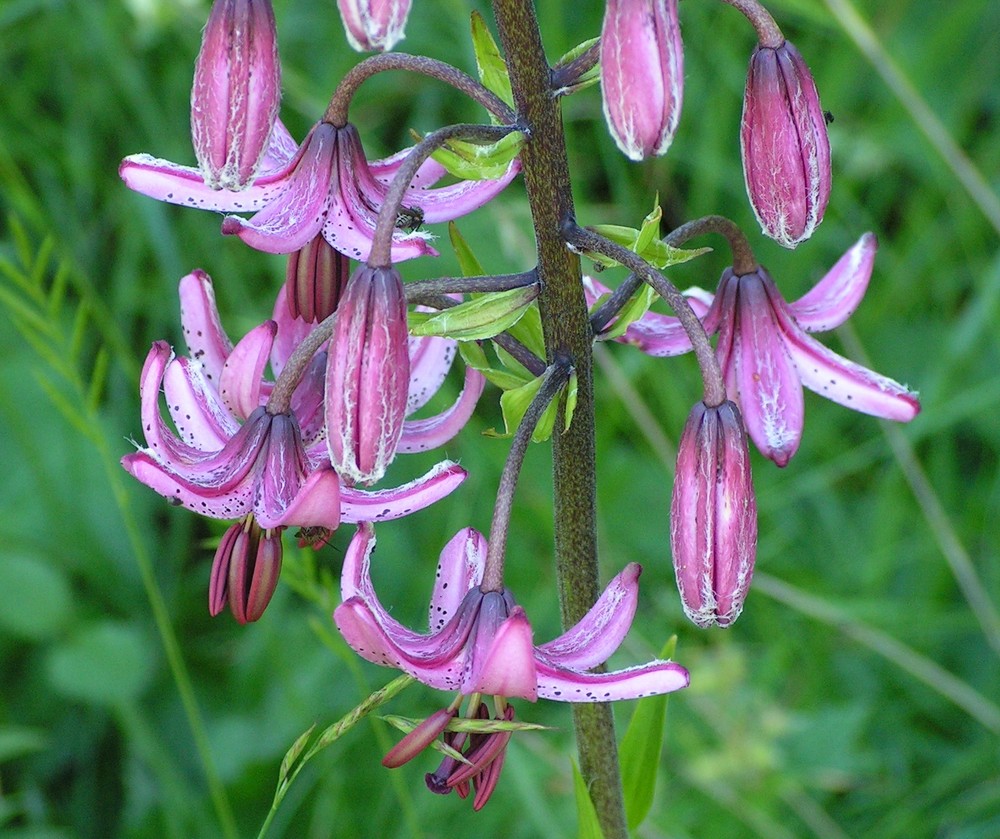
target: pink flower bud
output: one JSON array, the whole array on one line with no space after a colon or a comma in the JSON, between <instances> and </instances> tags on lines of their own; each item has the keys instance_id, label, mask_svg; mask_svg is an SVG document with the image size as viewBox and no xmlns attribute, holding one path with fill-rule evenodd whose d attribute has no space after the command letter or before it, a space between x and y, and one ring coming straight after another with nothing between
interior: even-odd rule
<instances>
[{"instance_id":1,"label":"pink flower bud","mask_svg":"<svg viewBox=\"0 0 1000 839\"><path fill-rule=\"evenodd\" d=\"M374 268L365 264L358 267L349 280L339 305L337 321L331 338L326 381L326 419L329 451L334 468L346 482L369 484L379 481L395 455L406 413L410 370L405 292L399 273L391 267Z\"/></svg>"},{"instance_id":2,"label":"pink flower bud","mask_svg":"<svg viewBox=\"0 0 1000 839\"><path fill-rule=\"evenodd\" d=\"M601 50L601 77L604 114L612 136L622 152L632 160L639 160L651 154L661 155L666 152L676 131L681 109L683 89L683 56L676 0L608 0L602 29Z\"/></svg>"},{"instance_id":3,"label":"pink flower bud","mask_svg":"<svg viewBox=\"0 0 1000 839\"><path fill-rule=\"evenodd\" d=\"M251 515L231 526L224 535L214 558L210 581L209 600L210 614L214 616L220 613L228 601L231 612L240 624L257 621L264 612L275 590L280 572L282 557L281 528L263 530Z\"/></svg>"},{"instance_id":4,"label":"pink flower bud","mask_svg":"<svg viewBox=\"0 0 1000 839\"><path fill-rule=\"evenodd\" d=\"M680 440L671 509L671 546L678 588L685 613L698 626L730 626L741 613L754 568L757 537L757 517L747 440L739 410L733 402L727 401L715 408L698 401L692 410Z\"/></svg>"},{"instance_id":5,"label":"pink flower bud","mask_svg":"<svg viewBox=\"0 0 1000 839\"><path fill-rule=\"evenodd\" d=\"M824 114L812 76L798 51L787 41L777 48L757 47L751 58L747 79L741 129L741 150L747 191L755 214L763 232L785 247L792 248L809 237L822 219L831 189L830 149Z\"/></svg>"},{"instance_id":6,"label":"pink flower bud","mask_svg":"<svg viewBox=\"0 0 1000 839\"><path fill-rule=\"evenodd\" d=\"M277 49L276 24L270 0L215 0L204 34L196 64L191 97L191 124L193 145L205 183L213 189L242 190L251 184L268 148L268 143L279 109L281 80Z\"/></svg>"},{"instance_id":7,"label":"pink flower bud","mask_svg":"<svg viewBox=\"0 0 1000 839\"><path fill-rule=\"evenodd\" d=\"M286 273L286 297L291 318L299 318L307 322L321 322L335 311L350 274L350 259L330 246L320 233L301 249L289 254Z\"/></svg>"},{"instance_id":8,"label":"pink flower bud","mask_svg":"<svg viewBox=\"0 0 1000 839\"><path fill-rule=\"evenodd\" d=\"M352 47L359 51L388 51L404 36L404 29L411 4L410 0L337 0L344 24L347 38Z\"/></svg>"}]
</instances>

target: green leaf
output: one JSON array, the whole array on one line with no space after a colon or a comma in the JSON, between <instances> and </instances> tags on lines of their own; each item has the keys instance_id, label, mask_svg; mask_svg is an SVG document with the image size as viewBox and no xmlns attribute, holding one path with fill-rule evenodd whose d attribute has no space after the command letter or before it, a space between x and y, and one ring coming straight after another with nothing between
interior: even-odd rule
<instances>
[{"instance_id":1,"label":"green leaf","mask_svg":"<svg viewBox=\"0 0 1000 839\"><path fill-rule=\"evenodd\" d=\"M290 769L304 749L310 737L316 728L316 724L314 723L296 739L283 758L279 770L279 784L283 782L287 777Z\"/></svg>"},{"instance_id":2,"label":"green leaf","mask_svg":"<svg viewBox=\"0 0 1000 839\"><path fill-rule=\"evenodd\" d=\"M450 140L432 153L432 158L446 168L448 173L458 178L470 180L496 179L503 176L524 145L525 136L522 132L512 131L500 140L489 144L484 144L458 140Z\"/></svg>"},{"instance_id":3,"label":"green leaf","mask_svg":"<svg viewBox=\"0 0 1000 839\"><path fill-rule=\"evenodd\" d=\"M510 335L523 345L540 359L546 359L546 354L541 319L540 313L537 304L533 304L524 314L522 318L509 331Z\"/></svg>"},{"instance_id":4,"label":"green leaf","mask_svg":"<svg viewBox=\"0 0 1000 839\"><path fill-rule=\"evenodd\" d=\"M482 265L473 252L467 241L462 235L453 220L448 226L450 242L455 252L462 273L464 277L485 275L486 273Z\"/></svg>"},{"instance_id":5,"label":"green leaf","mask_svg":"<svg viewBox=\"0 0 1000 839\"><path fill-rule=\"evenodd\" d=\"M564 431L568 430L571 424L577 402L578 390L578 378L575 369L570 378L567 387L567 392L565 406L564 427Z\"/></svg>"},{"instance_id":6,"label":"green leaf","mask_svg":"<svg viewBox=\"0 0 1000 839\"><path fill-rule=\"evenodd\" d=\"M100 704L112 704L137 697L152 676L152 660L146 641L137 629L129 625L109 620L91 624L71 638L52 649L46 663L48 678L54 689L68 698Z\"/></svg>"},{"instance_id":7,"label":"green leaf","mask_svg":"<svg viewBox=\"0 0 1000 839\"><path fill-rule=\"evenodd\" d=\"M424 321L411 324L410 333L416 336L448 337L462 341L487 339L509 329L521 318L538 293L537 286L531 286L486 294L446 310L433 314Z\"/></svg>"},{"instance_id":8,"label":"green leaf","mask_svg":"<svg viewBox=\"0 0 1000 839\"><path fill-rule=\"evenodd\" d=\"M506 64L495 41L492 36L483 17L478 11L473 11L471 18L471 33L478 71L482 84L513 108L513 96Z\"/></svg>"},{"instance_id":9,"label":"green leaf","mask_svg":"<svg viewBox=\"0 0 1000 839\"><path fill-rule=\"evenodd\" d=\"M477 342L459 342L459 351L466 365L482 373L486 379L496 386L504 390L518 387L525 382L526 378L514 373L498 369L491 366L485 352Z\"/></svg>"},{"instance_id":10,"label":"green leaf","mask_svg":"<svg viewBox=\"0 0 1000 839\"><path fill-rule=\"evenodd\" d=\"M574 788L578 820L578 839L603 839L603 833L591 798L585 782L575 762L571 760L574 780Z\"/></svg>"},{"instance_id":11,"label":"green leaf","mask_svg":"<svg viewBox=\"0 0 1000 839\"><path fill-rule=\"evenodd\" d=\"M578 77L576 81L569 87L556 92L559 96L577 92L591 86L600 80L600 65L598 61L590 70ZM594 38L583 42L565 53L556 63L553 69L557 70L573 61L593 46L600 39Z\"/></svg>"},{"instance_id":12,"label":"green leaf","mask_svg":"<svg viewBox=\"0 0 1000 839\"><path fill-rule=\"evenodd\" d=\"M642 698L638 701L620 747L620 756L626 815L630 832L636 830L648 814L653 800L662 744L668 694ZM661 660L673 657L677 639L675 635L667 642L660 656Z\"/></svg>"},{"instance_id":13,"label":"green leaf","mask_svg":"<svg viewBox=\"0 0 1000 839\"><path fill-rule=\"evenodd\" d=\"M609 340L623 335L630 325L644 316L656 298L656 294L651 286L643 284L622 309L612 325L601 334L601 338Z\"/></svg>"},{"instance_id":14,"label":"green leaf","mask_svg":"<svg viewBox=\"0 0 1000 839\"><path fill-rule=\"evenodd\" d=\"M529 405L541 386L544 376L539 376L521 386L505 391L501 396L500 402L505 424L505 435L499 435L494 432L491 436L511 436L520 424ZM532 433L532 441L543 442L551 437L558 411L558 397L553 399L539 419Z\"/></svg>"},{"instance_id":15,"label":"green leaf","mask_svg":"<svg viewBox=\"0 0 1000 839\"><path fill-rule=\"evenodd\" d=\"M648 240L647 216L642 229L638 229L615 225L593 225L589 229L635 252L659 270L688 261L711 251L712 248L683 249L670 246L657 237ZM617 261L601 254L587 252L587 257L603 267L613 267L619 265Z\"/></svg>"}]
</instances>

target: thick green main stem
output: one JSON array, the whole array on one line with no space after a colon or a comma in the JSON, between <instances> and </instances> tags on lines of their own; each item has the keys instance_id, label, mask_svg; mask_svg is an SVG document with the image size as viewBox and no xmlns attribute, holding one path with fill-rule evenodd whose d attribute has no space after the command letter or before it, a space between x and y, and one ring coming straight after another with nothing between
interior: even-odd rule
<instances>
[{"instance_id":1,"label":"thick green main stem","mask_svg":"<svg viewBox=\"0 0 1000 839\"><path fill-rule=\"evenodd\" d=\"M574 214L563 128L557 98L552 95L551 78L531 0L494 0L493 7L512 85L520 128L529 135L520 157L538 250L539 302L549 363L558 356L571 358L578 377L577 401L571 428L553 436L554 515L556 560L563 626L570 626L582 619L599 594L596 540L596 477L592 367L592 334L582 289L580 260L567 249L561 230ZM627 835L613 718L610 705L574 705L574 717L581 768L606 839L625 839Z\"/></svg>"}]
</instances>

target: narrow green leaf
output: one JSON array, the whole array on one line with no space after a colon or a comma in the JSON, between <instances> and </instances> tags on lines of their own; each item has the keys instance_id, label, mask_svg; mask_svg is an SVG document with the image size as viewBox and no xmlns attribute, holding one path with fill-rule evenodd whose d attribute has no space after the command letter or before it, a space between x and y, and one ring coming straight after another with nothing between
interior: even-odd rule
<instances>
[{"instance_id":1,"label":"narrow green leaf","mask_svg":"<svg viewBox=\"0 0 1000 839\"><path fill-rule=\"evenodd\" d=\"M310 737L316 728L316 724L314 723L296 739L283 758L279 770L279 784L284 783L287 778L289 770L302 752L306 745Z\"/></svg>"},{"instance_id":2,"label":"narrow green leaf","mask_svg":"<svg viewBox=\"0 0 1000 839\"><path fill-rule=\"evenodd\" d=\"M556 92L561 95L578 92L597 83L600 78L600 65L598 61L590 70L578 77L572 85ZM558 69L570 63L580 56L593 46L598 41L597 37L583 42L567 52L556 63L553 69Z\"/></svg>"},{"instance_id":3,"label":"narrow green leaf","mask_svg":"<svg viewBox=\"0 0 1000 839\"><path fill-rule=\"evenodd\" d=\"M456 224L452 220L448 226L450 240L464 277L486 275L486 273L482 265L473 252L470 245L460 232Z\"/></svg>"},{"instance_id":4,"label":"narrow green leaf","mask_svg":"<svg viewBox=\"0 0 1000 839\"><path fill-rule=\"evenodd\" d=\"M524 133L513 131L500 140L489 144L474 143L460 140L451 140L431 154L433 159L442 165L453 176L468 180L496 179L503 176L524 145L525 137Z\"/></svg>"},{"instance_id":5,"label":"narrow green leaf","mask_svg":"<svg viewBox=\"0 0 1000 839\"><path fill-rule=\"evenodd\" d=\"M656 294L651 286L643 284L635 295L625 305L612 325L602 334L602 338L613 339L622 336L630 325L644 316L656 298Z\"/></svg>"},{"instance_id":6,"label":"narrow green leaf","mask_svg":"<svg viewBox=\"0 0 1000 839\"><path fill-rule=\"evenodd\" d=\"M603 839L603 833L591 798L585 782L575 762L571 760L574 780L574 788L578 820L578 839Z\"/></svg>"},{"instance_id":7,"label":"narrow green leaf","mask_svg":"<svg viewBox=\"0 0 1000 839\"><path fill-rule=\"evenodd\" d=\"M513 96L506 64L494 39L483 17L478 11L473 11L471 18L471 30L478 71L482 84L513 108Z\"/></svg>"},{"instance_id":8,"label":"narrow green leaf","mask_svg":"<svg viewBox=\"0 0 1000 839\"><path fill-rule=\"evenodd\" d=\"M459 351L466 365L482 373L492 384L504 390L518 387L531 378L529 374L522 375L493 367L481 345L477 342L467 341L459 343Z\"/></svg>"},{"instance_id":9,"label":"narrow green leaf","mask_svg":"<svg viewBox=\"0 0 1000 839\"><path fill-rule=\"evenodd\" d=\"M635 250L642 230L616 225L593 225L589 229L611 240L638 253L648 262L660 270L688 261L711 251L712 248L682 249L668 245L660 239L654 237L642 250ZM618 265L617 261L600 254L588 252L586 256L603 267L612 267Z\"/></svg>"},{"instance_id":10,"label":"narrow green leaf","mask_svg":"<svg viewBox=\"0 0 1000 839\"><path fill-rule=\"evenodd\" d=\"M571 375L568 383L565 407L564 431L568 430L571 424L577 402L578 390L578 378L575 370Z\"/></svg>"},{"instance_id":11,"label":"narrow green leaf","mask_svg":"<svg viewBox=\"0 0 1000 839\"><path fill-rule=\"evenodd\" d=\"M540 313L536 303L528 308L523 317L509 330L510 335L523 345L540 359L546 359L546 354L541 319Z\"/></svg>"},{"instance_id":12,"label":"narrow green leaf","mask_svg":"<svg viewBox=\"0 0 1000 839\"><path fill-rule=\"evenodd\" d=\"M644 253L649 247L658 235L662 216L662 210L658 202L658 195L654 202L654 208L644 219L634 241L629 247L637 253Z\"/></svg>"},{"instance_id":13,"label":"narrow green leaf","mask_svg":"<svg viewBox=\"0 0 1000 839\"><path fill-rule=\"evenodd\" d=\"M642 698L638 701L620 747L620 756L626 815L629 829L635 831L648 814L652 805L662 745L668 694ZM677 639L675 635L667 642L660 656L661 660L673 657Z\"/></svg>"},{"instance_id":14,"label":"narrow green leaf","mask_svg":"<svg viewBox=\"0 0 1000 839\"><path fill-rule=\"evenodd\" d=\"M410 333L416 336L448 337L462 341L487 339L507 330L520 319L537 295L537 287L531 286L482 295L451 308L434 314L421 323L411 324Z\"/></svg>"},{"instance_id":15,"label":"narrow green leaf","mask_svg":"<svg viewBox=\"0 0 1000 839\"><path fill-rule=\"evenodd\" d=\"M505 424L505 434L501 435L494 433L489 436L511 436L520 424L528 407L540 387L544 377L539 376L521 386L505 391L501 396L500 402ZM541 415L532 434L532 441L543 442L551 437L558 411L558 398L555 398Z\"/></svg>"}]
</instances>

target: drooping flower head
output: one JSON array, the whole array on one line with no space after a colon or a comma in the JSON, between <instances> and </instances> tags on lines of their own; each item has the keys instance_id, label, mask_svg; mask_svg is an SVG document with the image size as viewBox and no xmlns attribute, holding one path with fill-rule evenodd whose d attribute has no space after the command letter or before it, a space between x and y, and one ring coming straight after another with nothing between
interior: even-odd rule
<instances>
[{"instance_id":1,"label":"drooping flower head","mask_svg":"<svg viewBox=\"0 0 1000 839\"><path fill-rule=\"evenodd\" d=\"M602 28L601 47L601 80L604 114L613 138L623 153L632 160L640 160L650 155L662 155L667 151L678 126L683 96L683 53L676 0L608 0Z\"/></svg>"},{"instance_id":2,"label":"drooping flower head","mask_svg":"<svg viewBox=\"0 0 1000 839\"><path fill-rule=\"evenodd\" d=\"M380 161L367 161L356 129L349 124L339 128L325 122L316 124L299 147L278 120L272 133L268 154L254 183L243 191L212 190L205 185L198 170L142 154L125 158L118 171L129 188L159 200L206 210L254 214L249 220L229 215L223 222L223 233L237 236L255 249L271 253L291 253L305 247L320 233L334 249L356 260L368 260L377 217L389 184L409 150ZM519 171L519 161L514 159L500 179L463 180L441 187L431 188L447 171L431 158L420 167L406 195L404 206L420 213L424 223L451 221L480 207L500 193ZM397 262L427 254L435 254L426 231L397 229L393 232L392 261Z\"/></svg>"},{"instance_id":3,"label":"drooping flower head","mask_svg":"<svg viewBox=\"0 0 1000 839\"><path fill-rule=\"evenodd\" d=\"M191 97L191 125L193 146L205 184L212 189L243 190L252 182L267 153L270 136L278 114L281 91L281 76L274 14L270 0L215 0L203 36L201 48L196 61Z\"/></svg>"},{"instance_id":4,"label":"drooping flower head","mask_svg":"<svg viewBox=\"0 0 1000 839\"><path fill-rule=\"evenodd\" d=\"M412 0L338 0L338 5L344 25L347 38L352 47L358 51L388 51L404 37L404 29Z\"/></svg>"},{"instance_id":5,"label":"drooping flower head","mask_svg":"<svg viewBox=\"0 0 1000 839\"><path fill-rule=\"evenodd\" d=\"M246 540L217 555L217 563L230 571L250 568L264 547L271 566L279 565L280 529L294 525L321 536L312 543L321 543L341 523L393 519L421 509L453 491L464 480L466 472L450 461L442 461L424 476L402 486L368 491L345 485L331 464L326 439L323 408L327 355L323 348L313 357L284 410L268 408L275 385L263 377L267 364L279 378L295 348L315 327L290 317L283 292L275 303L274 318L251 331L234 347L221 327L210 277L197 270L181 280L182 322L190 356L175 358L165 341L153 344L140 378L141 408L145 446L121 459L125 470L172 502L212 518L246 520ZM481 374L467 368L464 390L452 406L436 416L405 422L397 450L407 452L434 448L450 440L470 417L483 386ZM405 411L410 414L424 405L442 384L455 353L454 342L436 338L420 338L408 342L410 378ZM160 390L164 393L175 432L160 414ZM228 599L235 614L240 614L231 597L245 598L238 587ZM226 598L213 596L213 609ZM232 575L218 570L219 581ZM265 531L254 540L256 526ZM247 615L256 610L243 604Z\"/></svg>"},{"instance_id":6,"label":"drooping flower head","mask_svg":"<svg viewBox=\"0 0 1000 839\"><path fill-rule=\"evenodd\" d=\"M484 591L482 586L487 554L486 538L470 527L460 531L442 550L429 610L429 632L423 635L398 623L379 602L370 577L370 559L375 546L374 528L362 524L346 552L341 581L342 602L333 615L337 626L349 645L366 660L399 669L433 688L459 692L460 696L494 695L505 700L499 707L504 716L506 697L518 697L534 701L539 697L563 702L600 702L627 699L677 690L688 685L688 672L675 662L657 661L619 671L599 673L588 672L607 660L621 643L632 622L637 603L640 566L632 563L613 579L592 609L578 624L553 641L535 646L528 617L507 589ZM480 762L470 774L445 771L446 783L454 786L470 780L489 766ZM431 724L417 736L422 743L440 732Z\"/></svg>"},{"instance_id":7,"label":"drooping flower head","mask_svg":"<svg viewBox=\"0 0 1000 839\"><path fill-rule=\"evenodd\" d=\"M758 46L751 57L746 84L740 139L746 188L754 212L763 232L785 247L790 248L809 238L823 217L831 190L830 148L825 118L815 84L806 64L794 46L785 40L778 48Z\"/></svg>"},{"instance_id":8,"label":"drooping flower head","mask_svg":"<svg viewBox=\"0 0 1000 839\"><path fill-rule=\"evenodd\" d=\"M799 446L804 422L803 386L852 410L903 423L913 419L921 408L916 394L903 385L832 352L806 333L829 331L844 323L862 301L872 273L877 243L875 235L866 232L804 297L788 304L766 270L760 267L742 276L726 269L714 296L700 289L688 291L708 334L719 333L717 351L729 397L738 404L749 436L760 451L780 466L786 465ZM617 340L634 344L651 356L667 356L688 352L692 347L678 319L649 311Z\"/></svg>"},{"instance_id":9,"label":"drooping flower head","mask_svg":"<svg viewBox=\"0 0 1000 839\"><path fill-rule=\"evenodd\" d=\"M691 411L679 443L671 509L671 548L678 588L685 613L698 626L730 626L741 613L754 568L757 538L757 516L747 440L738 408L729 400L713 408L699 401Z\"/></svg>"}]
</instances>

